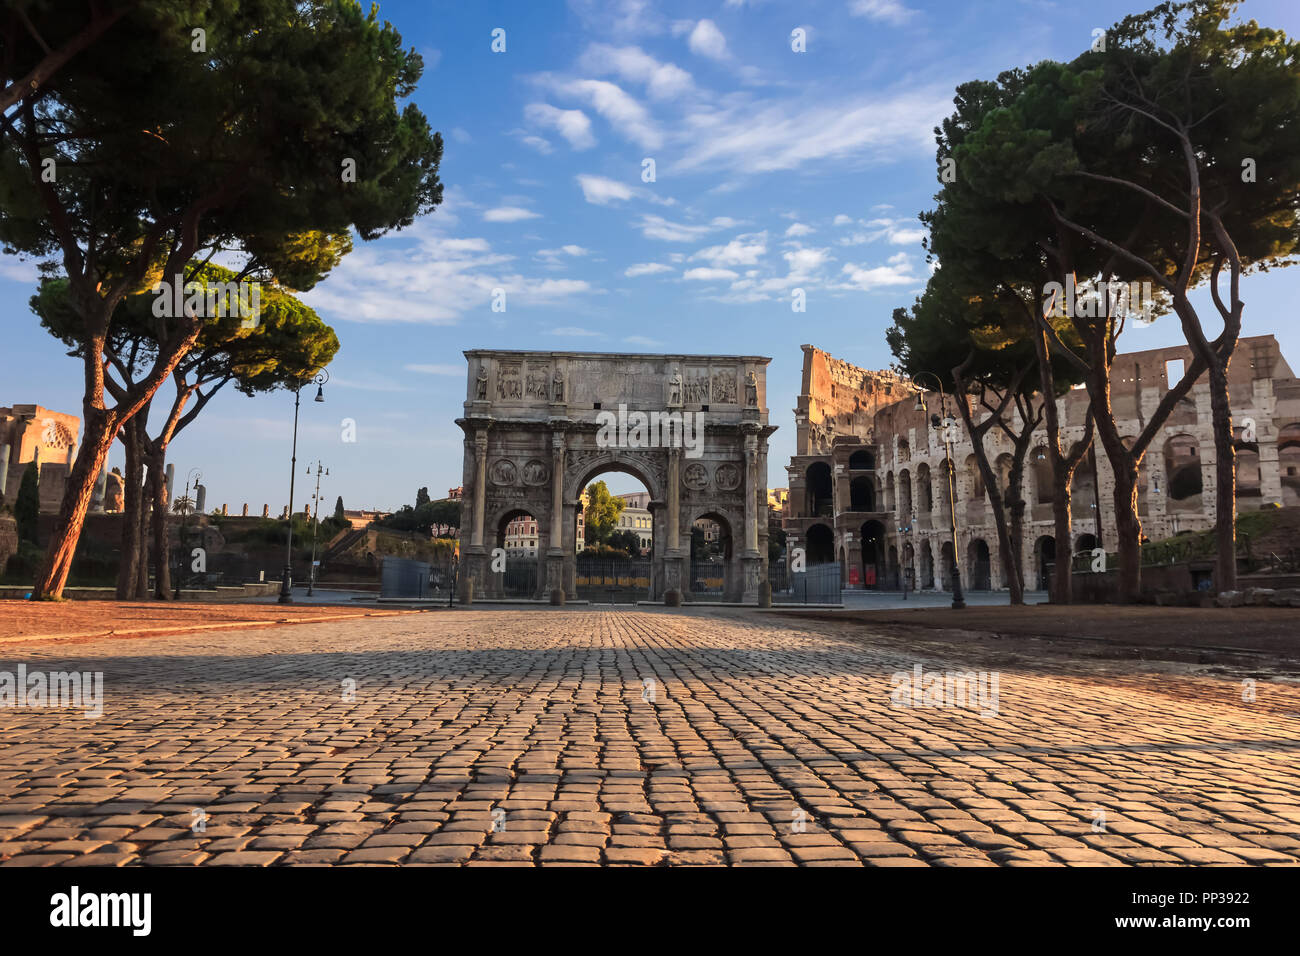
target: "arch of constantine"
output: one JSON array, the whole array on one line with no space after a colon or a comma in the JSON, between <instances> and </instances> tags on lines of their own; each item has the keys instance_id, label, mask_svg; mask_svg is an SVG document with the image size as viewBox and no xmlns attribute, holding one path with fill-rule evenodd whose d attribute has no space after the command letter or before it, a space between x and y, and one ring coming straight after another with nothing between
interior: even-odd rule
<instances>
[{"instance_id":1,"label":"arch of constantine","mask_svg":"<svg viewBox=\"0 0 1300 956\"><path fill-rule=\"evenodd\" d=\"M649 597L671 604L690 600L690 531L697 518L708 518L724 526L734 545L727 556L723 601L756 604L767 578L767 466L769 427L766 401L767 357L469 350L465 413L456 421L465 434L460 599L503 597L502 562L510 560L500 549L507 524L525 514L537 520L539 571L531 598L559 603L576 598L576 526L585 484L604 472L616 471L631 474L648 489L653 526Z\"/></svg>"}]
</instances>

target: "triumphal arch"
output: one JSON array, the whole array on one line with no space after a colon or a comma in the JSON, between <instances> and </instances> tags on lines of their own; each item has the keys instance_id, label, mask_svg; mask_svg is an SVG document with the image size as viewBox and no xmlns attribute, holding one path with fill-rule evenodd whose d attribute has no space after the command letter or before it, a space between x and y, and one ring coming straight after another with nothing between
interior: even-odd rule
<instances>
[{"instance_id":1,"label":"triumphal arch","mask_svg":"<svg viewBox=\"0 0 1300 956\"><path fill-rule=\"evenodd\" d=\"M460 598L501 597L505 556L498 549L507 523L524 514L536 519L539 571L531 597L556 603L576 599L577 517L585 484L603 472L622 471L640 480L649 492L653 527L649 598L671 604L691 600L691 530L696 520L706 517L725 529L731 543L725 556L724 602L759 603L767 578L767 441L776 428L768 425L765 357L469 350L465 413L456 421L465 433Z\"/></svg>"}]
</instances>

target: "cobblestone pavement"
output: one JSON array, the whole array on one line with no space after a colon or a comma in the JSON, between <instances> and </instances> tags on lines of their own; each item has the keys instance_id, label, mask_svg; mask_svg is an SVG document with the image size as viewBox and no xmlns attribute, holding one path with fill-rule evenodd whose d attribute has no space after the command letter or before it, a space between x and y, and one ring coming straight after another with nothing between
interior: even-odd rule
<instances>
[{"instance_id":1,"label":"cobblestone pavement","mask_svg":"<svg viewBox=\"0 0 1300 956\"><path fill-rule=\"evenodd\" d=\"M67 710L0 707L0 865L177 864L779 864L896 866L1290 864L1300 861L1300 686L1262 679L1247 703L1239 677L1166 674L1148 687L1136 669L1124 679L1001 666L996 716L966 707L894 707L892 674L978 668L978 662L923 658L902 644L847 639L842 626L757 613L529 609L448 611L391 618L86 643L0 646L0 671L103 671L104 711L98 719Z\"/></svg>"}]
</instances>

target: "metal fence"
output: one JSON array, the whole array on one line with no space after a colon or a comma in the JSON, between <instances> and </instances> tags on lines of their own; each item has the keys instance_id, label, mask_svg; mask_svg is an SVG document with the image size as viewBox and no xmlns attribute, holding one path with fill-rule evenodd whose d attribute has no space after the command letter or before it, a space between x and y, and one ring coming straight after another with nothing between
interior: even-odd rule
<instances>
[{"instance_id":1,"label":"metal fence","mask_svg":"<svg viewBox=\"0 0 1300 956\"><path fill-rule=\"evenodd\" d=\"M839 562L811 565L805 571L792 572L781 561L768 564L773 604L842 604L841 571Z\"/></svg>"},{"instance_id":2,"label":"metal fence","mask_svg":"<svg viewBox=\"0 0 1300 956\"><path fill-rule=\"evenodd\" d=\"M651 586L651 561L647 558L636 558L624 560L579 557L577 561L575 586L578 598L597 603L632 603L649 598Z\"/></svg>"},{"instance_id":3,"label":"metal fence","mask_svg":"<svg viewBox=\"0 0 1300 956\"><path fill-rule=\"evenodd\" d=\"M431 565L425 562L389 556L384 556L381 569L381 596L387 598L424 598L433 596L433 588L431 582Z\"/></svg>"}]
</instances>

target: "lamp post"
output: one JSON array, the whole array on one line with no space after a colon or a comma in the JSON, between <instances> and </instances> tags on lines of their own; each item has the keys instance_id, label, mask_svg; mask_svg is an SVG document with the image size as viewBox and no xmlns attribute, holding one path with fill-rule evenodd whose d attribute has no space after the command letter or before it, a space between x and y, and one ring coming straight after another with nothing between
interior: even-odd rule
<instances>
[{"instance_id":1,"label":"lamp post","mask_svg":"<svg viewBox=\"0 0 1300 956\"><path fill-rule=\"evenodd\" d=\"M966 607L962 591L960 575L960 554L955 506L955 483L956 473L951 451L951 437L947 423L946 393L939 378L931 373L921 372L911 377L911 383L917 390L917 399L916 410L924 412L927 410L925 399L925 388L918 380L923 376L927 376L935 382L935 389L940 394L943 419L936 415L931 416L932 427L940 428L945 452L945 463L948 481L948 496L953 555L952 608L959 609Z\"/></svg>"},{"instance_id":2,"label":"lamp post","mask_svg":"<svg viewBox=\"0 0 1300 956\"><path fill-rule=\"evenodd\" d=\"M316 485L313 501L311 564L309 570L309 583L307 595L312 597L316 570L316 555L317 533L319 521L320 497L320 482L322 475L329 476L328 468L324 468L319 460L315 469ZM307 471L308 476L314 474L310 465Z\"/></svg>"},{"instance_id":3,"label":"lamp post","mask_svg":"<svg viewBox=\"0 0 1300 956\"><path fill-rule=\"evenodd\" d=\"M186 549L188 526L188 516L195 508L195 502L190 496L190 488L192 483L196 496L198 487L201 480L201 472L196 468L191 468L187 474L185 495L183 499L184 503L182 510L182 522L179 534L181 557L181 566L183 567ZM178 566L174 591L174 599L179 600L181 596L181 572Z\"/></svg>"},{"instance_id":4,"label":"lamp post","mask_svg":"<svg viewBox=\"0 0 1300 956\"><path fill-rule=\"evenodd\" d=\"M292 585L292 570L293 502L295 489L296 467L296 444L301 387L309 383L318 385L318 391L314 401L324 403L323 386L329 379L328 372L323 368L314 373L310 372L300 380L295 390L294 422L291 463L291 478L287 520L288 525L286 551L286 562L283 570L281 587L278 602L282 604L292 603L291 589Z\"/></svg>"}]
</instances>

